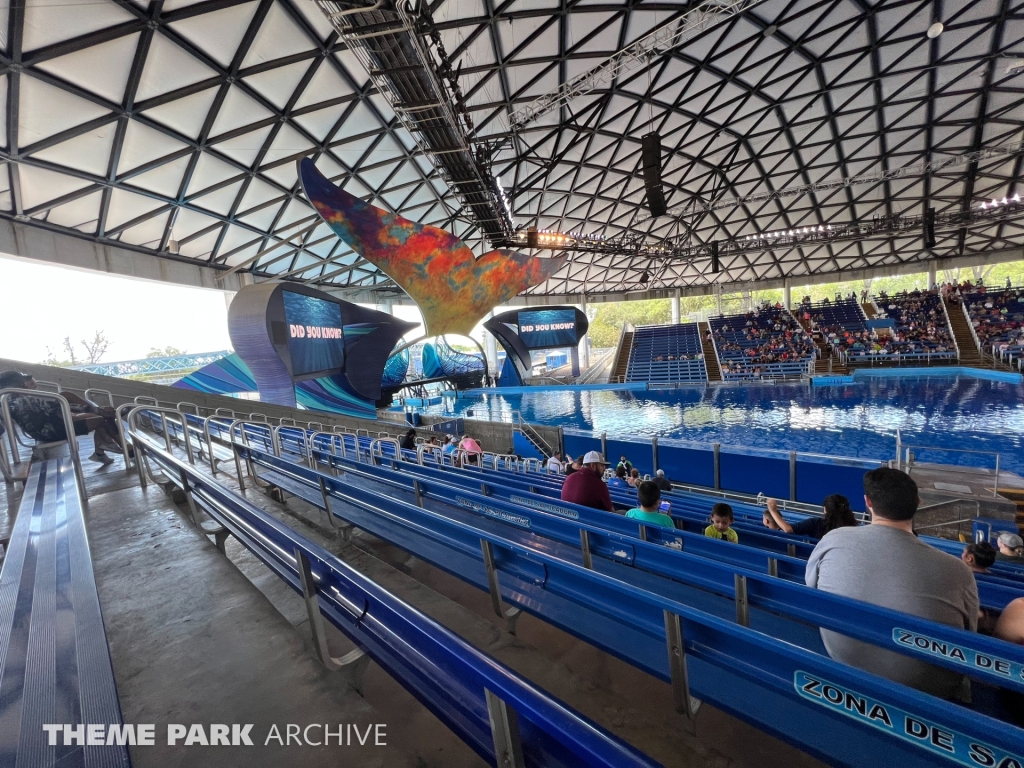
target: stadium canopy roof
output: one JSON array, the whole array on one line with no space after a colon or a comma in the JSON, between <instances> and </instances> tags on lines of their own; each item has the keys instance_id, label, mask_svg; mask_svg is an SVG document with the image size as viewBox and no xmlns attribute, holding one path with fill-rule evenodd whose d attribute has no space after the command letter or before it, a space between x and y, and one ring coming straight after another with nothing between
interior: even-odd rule
<instances>
[{"instance_id":1,"label":"stadium canopy roof","mask_svg":"<svg viewBox=\"0 0 1024 768\"><path fill-rule=\"evenodd\" d=\"M759 282L916 265L928 259L1019 252L1022 231L1012 202L1021 172L1024 104L1024 8L1009 0L952 3L902 0L755 0L639 66L511 132L509 116L657 28L675 23L693 4L600 0L437 0L425 6L456 73L474 141L494 139L490 169L511 200L515 224L613 238L640 232L648 245L742 241L754 234L861 223L934 209L941 215L1008 198L1005 216L940 231L935 249L924 250L920 230L725 252L715 275L707 258L659 258L650 250L623 254L576 252L558 275L529 293L570 298L678 288L703 291L715 283ZM452 229L481 252L490 248L472 215L412 137L353 51L312 0L29 0L3 5L0 91L8 108L0 129L6 172L0 176L0 216L99 242L221 268L243 266L258 278L279 277L345 290L398 291L389 279L346 249L314 216L296 181L295 160L312 154L327 175L358 196L414 220ZM652 130L661 135L663 180L670 214L652 219L646 207L640 137ZM903 168L910 172L884 181L863 180ZM856 182L811 190L806 186L845 179ZM968 163L965 154L1000 148Z\"/></svg>"}]
</instances>

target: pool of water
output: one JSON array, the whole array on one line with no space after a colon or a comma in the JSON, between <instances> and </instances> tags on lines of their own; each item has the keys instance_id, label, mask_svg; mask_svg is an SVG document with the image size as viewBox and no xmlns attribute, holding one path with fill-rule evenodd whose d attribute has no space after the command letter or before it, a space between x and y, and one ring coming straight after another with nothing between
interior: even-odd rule
<instances>
[{"instance_id":1,"label":"pool of water","mask_svg":"<svg viewBox=\"0 0 1024 768\"><path fill-rule=\"evenodd\" d=\"M426 414L466 416L497 420L518 410L527 422L554 425L625 439L655 436L726 445L779 449L884 460L895 457L895 437L898 429L905 445L1000 452L1002 468L1024 475L1024 385L959 376L927 377L869 378L840 386L812 387L807 384L758 385L645 391L576 391L554 388L519 394L472 394L423 409ZM918 461L993 467L995 457L930 450L916 450Z\"/></svg>"}]
</instances>

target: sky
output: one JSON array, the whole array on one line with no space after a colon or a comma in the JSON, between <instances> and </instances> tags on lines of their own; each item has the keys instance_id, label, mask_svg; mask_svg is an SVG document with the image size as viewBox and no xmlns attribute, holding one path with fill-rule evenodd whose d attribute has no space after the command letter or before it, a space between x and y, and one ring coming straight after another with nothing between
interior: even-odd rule
<instances>
[{"instance_id":1,"label":"sky","mask_svg":"<svg viewBox=\"0 0 1024 768\"><path fill-rule=\"evenodd\" d=\"M7 330L0 334L0 357L35 363L42 362L47 356L47 346L61 359L66 358L61 345L65 336L70 336L73 342L92 338L95 331L103 331L111 342L103 361L110 362L143 358L152 347L171 346L190 353L212 352L231 348L227 327L227 292L185 287L155 281L117 277L100 272L70 269L0 254L0 283L2 287L3 325Z\"/></svg>"},{"instance_id":2,"label":"sky","mask_svg":"<svg viewBox=\"0 0 1024 768\"><path fill-rule=\"evenodd\" d=\"M103 331L111 342L103 362L143 359L153 346L161 349L170 346L193 354L232 349L227 326L227 309L232 293L115 276L90 270L78 270L0 254L0 281L5 332L0 333L0 357L39 364L48 356L48 347L60 359L67 359L61 343L68 335L81 352L81 339L91 339L96 331ZM410 305L395 305L394 314L401 319L421 323L419 308ZM423 333L421 326L406 336L410 339Z\"/></svg>"}]
</instances>

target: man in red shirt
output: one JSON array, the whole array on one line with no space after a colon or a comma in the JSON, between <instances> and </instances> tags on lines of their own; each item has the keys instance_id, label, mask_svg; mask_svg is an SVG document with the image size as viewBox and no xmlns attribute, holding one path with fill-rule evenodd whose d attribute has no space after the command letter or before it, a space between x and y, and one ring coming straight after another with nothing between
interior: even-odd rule
<instances>
[{"instance_id":1,"label":"man in red shirt","mask_svg":"<svg viewBox=\"0 0 1024 768\"><path fill-rule=\"evenodd\" d=\"M590 451L583 457L583 468L566 477L561 490L561 499L568 502L611 512L615 512L607 486L602 478L607 463L598 451Z\"/></svg>"}]
</instances>

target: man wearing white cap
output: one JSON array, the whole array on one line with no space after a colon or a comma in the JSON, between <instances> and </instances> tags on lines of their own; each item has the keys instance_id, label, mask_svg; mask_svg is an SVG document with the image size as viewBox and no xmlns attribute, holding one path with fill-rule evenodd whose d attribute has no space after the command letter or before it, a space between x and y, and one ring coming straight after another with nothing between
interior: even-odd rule
<instances>
[{"instance_id":1,"label":"man wearing white cap","mask_svg":"<svg viewBox=\"0 0 1024 768\"><path fill-rule=\"evenodd\" d=\"M602 478L607 463L602 455L596 451L589 451L583 458L583 466L581 470L568 475L562 486L561 499L568 502L611 512L615 512L608 489Z\"/></svg>"}]
</instances>

